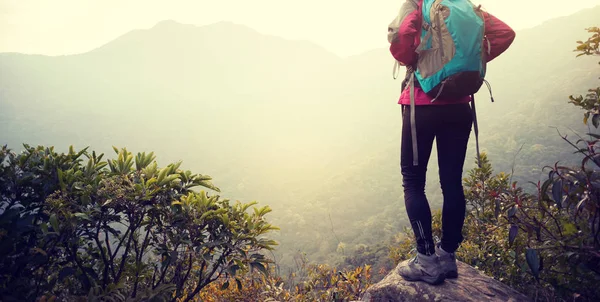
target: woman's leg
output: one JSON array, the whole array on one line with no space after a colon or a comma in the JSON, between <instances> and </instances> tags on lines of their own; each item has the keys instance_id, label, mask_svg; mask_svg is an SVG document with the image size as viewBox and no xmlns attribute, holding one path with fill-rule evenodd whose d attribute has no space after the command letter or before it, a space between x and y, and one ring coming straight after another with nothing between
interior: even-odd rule
<instances>
[{"instance_id":1,"label":"woman's leg","mask_svg":"<svg viewBox=\"0 0 600 302\"><path fill-rule=\"evenodd\" d=\"M425 193L426 172L434 137L434 131L437 119L433 106L416 106L416 124L418 155L418 165L414 166L413 157L411 130L409 114L409 110L404 110L401 150L401 166L403 178L404 194L406 208L417 243L417 256L402 262L398 265L398 274L406 280L413 281L424 281L433 285L442 283L446 278L435 251L431 228L431 211Z\"/></svg>"},{"instance_id":2,"label":"woman's leg","mask_svg":"<svg viewBox=\"0 0 600 302\"><path fill-rule=\"evenodd\" d=\"M462 231L465 217L466 203L462 183L462 176L466 153L472 122L472 112L469 104L461 104L459 105L450 105L446 107L440 118L441 125L436 132L436 139L439 169L439 174L443 197L442 224L442 234L441 245L443 250L453 254L463 240Z\"/></svg>"},{"instance_id":3,"label":"woman's leg","mask_svg":"<svg viewBox=\"0 0 600 302\"><path fill-rule=\"evenodd\" d=\"M410 108L405 105L403 112L403 119L401 149L401 170L403 178L404 196L406 210L416 239L418 252L424 255L433 255L435 252L434 243L432 238L431 213L429 205L425 193L425 187L427 166L430 156L434 138L436 120L435 113L435 106L416 106L415 110L416 118L417 141L418 151L418 166L413 166L413 155L410 116Z\"/></svg>"}]
</instances>

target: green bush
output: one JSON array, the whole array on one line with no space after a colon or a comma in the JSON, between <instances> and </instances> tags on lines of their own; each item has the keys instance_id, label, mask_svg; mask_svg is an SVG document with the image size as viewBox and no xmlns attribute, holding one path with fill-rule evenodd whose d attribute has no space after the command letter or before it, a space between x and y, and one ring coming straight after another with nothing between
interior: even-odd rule
<instances>
[{"instance_id":1,"label":"green bush","mask_svg":"<svg viewBox=\"0 0 600 302\"><path fill-rule=\"evenodd\" d=\"M557 296L566 300L574 297L594 301L600 298L600 289L597 285L600 281L600 154L598 150L600 146L600 135L588 132L588 138L581 138L573 144L566 136L561 136L568 144L575 148L575 152L582 156L581 165L577 167L560 166L557 162L553 167L545 167L550 170L546 181L536 183L537 194L520 200L509 195L507 201L514 203L509 218L511 222L509 241L516 237L516 233L525 233L524 247L515 246L515 251L524 255L529 271L539 283L553 290ZM584 124L590 122L596 129L600 124L600 87L590 90L586 96L570 97L570 103L584 110ZM595 27L587 29L592 35L586 42L580 41L576 51L581 53L577 56L588 55L600 55L600 28Z\"/></svg>"},{"instance_id":2,"label":"green bush","mask_svg":"<svg viewBox=\"0 0 600 302\"><path fill-rule=\"evenodd\" d=\"M464 240L456 253L457 259L478 269L490 276L527 295L534 299L546 299L552 301L573 300L573 297L587 301L595 301L600 296L598 268L598 258L600 251L594 244L597 237L590 224L594 219L587 214L565 210L576 207L564 205L561 211L546 194L541 194L542 198L524 193L523 189L510 180L510 175L503 173L494 174L486 154L482 152L481 165L468 172L468 176L464 181L464 188L467 201L467 210L463 232ZM401 241L390 250L390 256L396 264L413 254L414 242L412 231L406 229ZM433 211L432 223L434 236L441 236L441 211ZM578 196L574 190L570 195Z\"/></svg>"},{"instance_id":3,"label":"green bush","mask_svg":"<svg viewBox=\"0 0 600 302\"><path fill-rule=\"evenodd\" d=\"M263 218L270 210L267 206L248 211L255 203L234 203L203 191L192 191L197 187L204 187L218 192L210 177L181 170L179 162L159 169L153 154L139 153L135 156L125 149L115 149L117 159L103 160L103 156L83 150L76 153L71 147L67 154L59 154L51 148L39 147L35 148L25 145L25 151L17 155L4 146L0 152L0 292L4 301L32 301L40 297L72 301L108 299L118 301L129 300L190 300L209 284L217 280L240 280L235 277L254 268L266 274L269 261L259 252L272 249L276 243L262 236L275 228Z\"/></svg>"}]
</instances>

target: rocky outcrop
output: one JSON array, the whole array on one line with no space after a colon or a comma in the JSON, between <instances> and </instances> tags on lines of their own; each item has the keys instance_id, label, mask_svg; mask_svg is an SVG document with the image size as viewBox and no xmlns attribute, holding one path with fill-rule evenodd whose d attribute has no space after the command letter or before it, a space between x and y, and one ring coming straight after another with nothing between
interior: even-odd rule
<instances>
[{"instance_id":1,"label":"rocky outcrop","mask_svg":"<svg viewBox=\"0 0 600 302\"><path fill-rule=\"evenodd\" d=\"M459 279L446 279L442 285L433 286L423 282L412 282L406 281L397 273L397 269L392 270L383 280L368 289L361 301L370 302L428 301L434 302L443 301L475 301L479 302L484 301L511 301L515 302L519 301L530 301L530 299L513 289L485 275L479 271L459 261L458 266Z\"/></svg>"}]
</instances>

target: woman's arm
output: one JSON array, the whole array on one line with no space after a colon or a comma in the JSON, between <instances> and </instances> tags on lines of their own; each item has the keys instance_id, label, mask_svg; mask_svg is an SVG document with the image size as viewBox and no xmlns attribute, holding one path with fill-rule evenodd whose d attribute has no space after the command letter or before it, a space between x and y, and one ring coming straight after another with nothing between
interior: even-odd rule
<instances>
[{"instance_id":1,"label":"woman's arm","mask_svg":"<svg viewBox=\"0 0 600 302\"><path fill-rule=\"evenodd\" d=\"M485 36L486 42L484 46L488 54L487 61L491 61L507 50L514 40L516 35L513 29L499 19L485 11L483 14L485 21Z\"/></svg>"},{"instance_id":2,"label":"woman's arm","mask_svg":"<svg viewBox=\"0 0 600 302\"><path fill-rule=\"evenodd\" d=\"M421 27L421 12L420 5L421 1L417 0L406 0L402 6L398 15L388 27L388 40L390 43L390 51L395 59L403 66L408 66L412 65L416 62L417 58L416 50L418 46L418 38Z\"/></svg>"}]
</instances>

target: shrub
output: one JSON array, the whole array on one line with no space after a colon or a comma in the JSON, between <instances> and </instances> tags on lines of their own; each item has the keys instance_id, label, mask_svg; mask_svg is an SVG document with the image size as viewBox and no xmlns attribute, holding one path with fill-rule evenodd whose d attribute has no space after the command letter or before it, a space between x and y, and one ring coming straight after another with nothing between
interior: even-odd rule
<instances>
[{"instance_id":1,"label":"shrub","mask_svg":"<svg viewBox=\"0 0 600 302\"><path fill-rule=\"evenodd\" d=\"M31 301L41 296L69 300L93 300L109 298L113 300L190 300L209 284L220 279L234 280L239 275L254 269L266 273L269 260L259 252L273 248L276 243L262 236L276 228L265 221L264 216L272 210L266 206L248 211L255 203L234 203L203 191L192 191L199 186L218 192L210 177L181 170L180 163L170 164L163 168L158 167L153 154L139 153L135 156L125 149L115 149L117 159L103 160L103 154L89 153L86 149L76 152L71 148L67 154L56 153L53 148L25 146L25 151L17 155L4 146L0 152L0 286L0 295L5 300Z\"/></svg>"},{"instance_id":2,"label":"shrub","mask_svg":"<svg viewBox=\"0 0 600 302\"><path fill-rule=\"evenodd\" d=\"M597 285L600 281L600 156L598 152L600 145L600 136L593 133L587 133L588 138L581 138L573 144L566 136L560 136L582 156L580 167L569 167L561 166L557 163L552 167L546 167L549 171L548 178L542 183L536 183L537 195L520 200L513 197L509 198L514 204L509 216L511 223L509 241L516 237L517 232L525 233L525 242L523 248L519 249L519 245L515 245L515 251L524 254L530 273L543 285L552 289L558 297L565 299L576 298L592 301L600 299L600 289ZM586 96L570 97L570 103L584 110L584 124L590 122L596 129L600 124L600 87L590 90ZM575 50L580 55L600 55L600 29L596 27L587 29L592 35L586 42L578 41L579 46Z\"/></svg>"}]
</instances>

